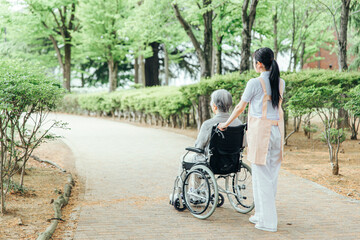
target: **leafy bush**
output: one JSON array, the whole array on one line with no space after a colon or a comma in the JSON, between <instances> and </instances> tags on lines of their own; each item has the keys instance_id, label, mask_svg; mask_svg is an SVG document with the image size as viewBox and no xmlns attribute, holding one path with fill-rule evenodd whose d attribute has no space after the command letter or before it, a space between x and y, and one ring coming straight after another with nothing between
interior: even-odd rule
<instances>
[{"instance_id":1,"label":"leafy bush","mask_svg":"<svg viewBox=\"0 0 360 240\"><path fill-rule=\"evenodd\" d=\"M23 188L23 180L25 165L35 148L47 139L55 138L56 136L49 134L50 129L54 127L65 127L61 122L55 121L52 123L48 122L46 126L44 125L49 112L55 109L57 104L62 97L64 93L61 83L44 74L45 70L38 66L28 62L5 59L0 62L0 143L1 147L0 154L1 161L0 168L0 184L1 212L5 212L5 196L11 187L10 183L14 174L18 171L18 164L21 163L20 169L22 170L19 186Z\"/></svg>"},{"instance_id":2,"label":"leafy bush","mask_svg":"<svg viewBox=\"0 0 360 240\"><path fill-rule=\"evenodd\" d=\"M194 113L199 104L199 96L210 96L213 91L219 89L226 89L232 94L234 106L238 103L249 79L258 77L258 73L251 71L241 75L237 72L224 75L217 75L209 79L203 79L198 83L193 84L181 87L155 87L125 90L109 93L83 94L66 96L61 107L59 109L66 112L87 112L92 113L125 116L130 114L137 115L154 115L166 120L174 116L180 119L186 114ZM286 112L290 111L294 115L302 115L312 111L314 106L322 103L314 99L309 101L308 97L314 98L313 93L325 93L330 85L338 89L335 95L345 94L355 86L360 84L360 72L352 72L340 73L335 71L323 70L308 70L295 73L282 72L281 76L286 82L286 89L284 97L285 101L284 107ZM339 105L343 104L344 99L339 99ZM303 95L301 91L307 91L308 95ZM292 106L287 108L288 104ZM296 95L294 99L291 98Z\"/></svg>"}]
</instances>

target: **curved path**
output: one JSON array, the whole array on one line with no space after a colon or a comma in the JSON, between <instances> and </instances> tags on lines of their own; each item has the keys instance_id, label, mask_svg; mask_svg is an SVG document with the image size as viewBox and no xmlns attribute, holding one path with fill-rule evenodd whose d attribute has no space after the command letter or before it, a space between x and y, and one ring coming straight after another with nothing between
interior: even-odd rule
<instances>
[{"instance_id":1,"label":"curved path","mask_svg":"<svg viewBox=\"0 0 360 240\"><path fill-rule=\"evenodd\" d=\"M282 171L279 180L277 201L279 220L278 233L263 232L255 229L253 225L248 222L249 215L243 215L235 212L227 202L220 208L207 220L197 220L188 211L178 212L168 204L168 197L173 185L173 181L178 169L179 157L183 152L184 147L193 145L194 139L163 130L139 127L115 121L102 119L67 115L55 115L56 118L61 119L69 123L70 131L57 131L65 136L65 141L71 148L75 155L78 174L86 179L84 201L81 207L78 227L74 239L360 239L360 203L341 196L316 184Z\"/></svg>"}]
</instances>

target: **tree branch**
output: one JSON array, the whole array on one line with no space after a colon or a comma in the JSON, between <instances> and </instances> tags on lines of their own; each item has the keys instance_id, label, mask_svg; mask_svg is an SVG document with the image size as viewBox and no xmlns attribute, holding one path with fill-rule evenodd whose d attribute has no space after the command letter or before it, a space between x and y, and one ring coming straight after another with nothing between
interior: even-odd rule
<instances>
[{"instance_id":1,"label":"tree branch","mask_svg":"<svg viewBox=\"0 0 360 240\"><path fill-rule=\"evenodd\" d=\"M74 3L73 2L71 10L71 14L69 22L68 29L72 30L73 28L73 22L75 18L75 9L76 7Z\"/></svg>"},{"instance_id":2,"label":"tree branch","mask_svg":"<svg viewBox=\"0 0 360 240\"><path fill-rule=\"evenodd\" d=\"M194 46L198 56L200 59L201 62L203 58L204 60L204 53L202 49L191 28L191 27L182 16L178 8L178 4L174 4L172 5L175 12L175 14L178 20L183 27L185 31L190 38L190 39Z\"/></svg>"},{"instance_id":3,"label":"tree branch","mask_svg":"<svg viewBox=\"0 0 360 240\"><path fill-rule=\"evenodd\" d=\"M329 6L326 5L326 4L319 0L319 4L320 3L326 7L332 16L334 24L335 30L337 35L337 39L341 39L340 38L337 26L335 17L336 13L336 10L335 13L331 10Z\"/></svg>"},{"instance_id":4,"label":"tree branch","mask_svg":"<svg viewBox=\"0 0 360 240\"><path fill-rule=\"evenodd\" d=\"M62 26L60 24L54 12L50 9L51 14L52 14L59 29L62 37L65 39L65 35L63 30L64 30Z\"/></svg>"},{"instance_id":5,"label":"tree branch","mask_svg":"<svg viewBox=\"0 0 360 240\"><path fill-rule=\"evenodd\" d=\"M249 29L252 29L253 23L255 19L256 13L256 7L259 1L260 0L253 0L250 7L249 18Z\"/></svg>"},{"instance_id":6,"label":"tree branch","mask_svg":"<svg viewBox=\"0 0 360 240\"><path fill-rule=\"evenodd\" d=\"M55 50L57 54L57 56L61 69L64 70L64 64L62 58L61 52L54 37L51 35L49 35L49 37L53 44Z\"/></svg>"}]
</instances>

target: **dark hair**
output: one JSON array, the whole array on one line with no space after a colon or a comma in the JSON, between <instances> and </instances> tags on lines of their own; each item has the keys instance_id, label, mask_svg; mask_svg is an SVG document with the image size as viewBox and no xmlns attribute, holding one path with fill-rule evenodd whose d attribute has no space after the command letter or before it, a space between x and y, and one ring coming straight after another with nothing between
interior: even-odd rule
<instances>
[{"instance_id":1,"label":"dark hair","mask_svg":"<svg viewBox=\"0 0 360 240\"><path fill-rule=\"evenodd\" d=\"M255 51L253 56L256 62L258 61L262 63L264 66L266 70L270 70L270 76L269 76L271 91L271 98L273 108L278 107L279 103L281 97L279 87L280 77L280 73L278 65L274 58L274 54L272 50L270 48L264 47L265 48L260 48Z\"/></svg>"}]
</instances>

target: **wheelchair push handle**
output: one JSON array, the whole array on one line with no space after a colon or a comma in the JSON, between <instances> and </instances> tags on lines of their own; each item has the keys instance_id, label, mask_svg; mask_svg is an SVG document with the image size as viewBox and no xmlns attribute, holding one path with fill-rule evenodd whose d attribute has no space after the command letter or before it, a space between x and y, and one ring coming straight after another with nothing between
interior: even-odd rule
<instances>
[{"instance_id":1,"label":"wheelchair push handle","mask_svg":"<svg viewBox=\"0 0 360 240\"><path fill-rule=\"evenodd\" d=\"M222 139L225 139L225 137L223 133L218 127L219 123L218 123L214 125L214 129L215 127L214 133L211 137L216 133L217 135L222 137Z\"/></svg>"}]
</instances>

